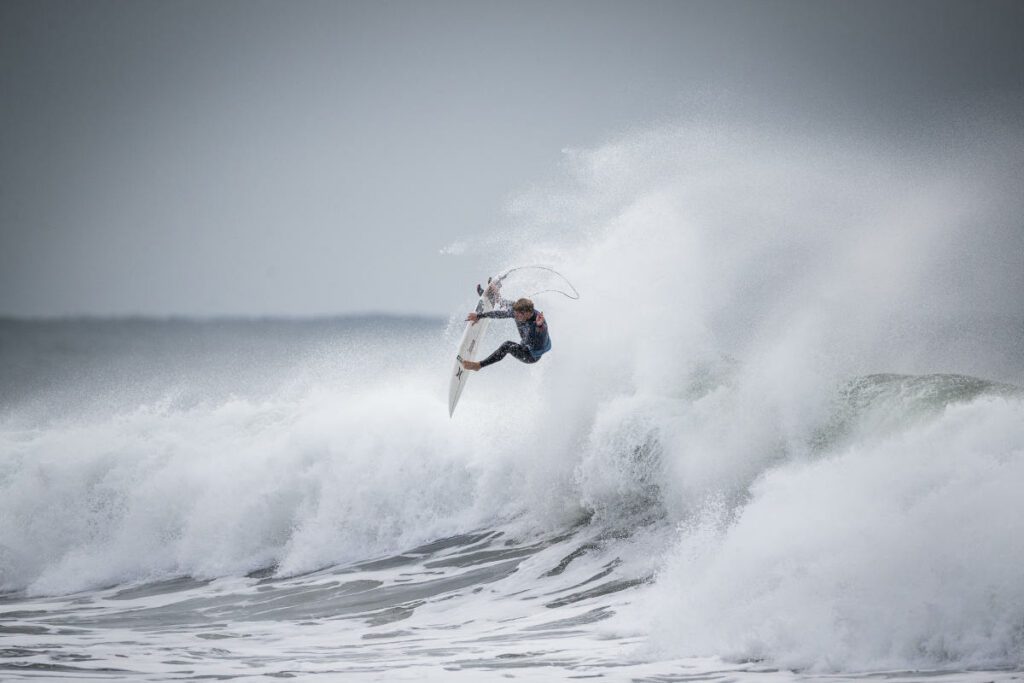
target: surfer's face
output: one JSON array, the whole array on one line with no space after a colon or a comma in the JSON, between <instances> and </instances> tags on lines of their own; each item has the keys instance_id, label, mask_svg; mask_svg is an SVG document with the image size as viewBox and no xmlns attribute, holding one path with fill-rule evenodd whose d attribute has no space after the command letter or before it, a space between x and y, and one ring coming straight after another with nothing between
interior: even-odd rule
<instances>
[{"instance_id":1,"label":"surfer's face","mask_svg":"<svg viewBox=\"0 0 1024 683\"><path fill-rule=\"evenodd\" d=\"M532 315L532 312L520 311L513 311L515 320L518 322L524 322L530 319Z\"/></svg>"}]
</instances>

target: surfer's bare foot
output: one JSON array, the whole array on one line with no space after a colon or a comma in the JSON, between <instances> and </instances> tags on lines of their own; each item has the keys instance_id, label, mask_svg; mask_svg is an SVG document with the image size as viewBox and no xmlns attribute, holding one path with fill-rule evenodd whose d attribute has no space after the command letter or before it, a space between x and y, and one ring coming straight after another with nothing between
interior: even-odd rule
<instances>
[{"instance_id":1,"label":"surfer's bare foot","mask_svg":"<svg viewBox=\"0 0 1024 683\"><path fill-rule=\"evenodd\" d=\"M479 362L463 360L462 365L464 369L476 371L480 370L481 366Z\"/></svg>"}]
</instances>

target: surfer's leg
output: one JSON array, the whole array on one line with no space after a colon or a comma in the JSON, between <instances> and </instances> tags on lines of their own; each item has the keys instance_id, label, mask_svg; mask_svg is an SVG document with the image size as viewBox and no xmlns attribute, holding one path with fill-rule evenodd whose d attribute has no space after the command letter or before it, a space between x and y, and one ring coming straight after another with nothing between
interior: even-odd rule
<instances>
[{"instance_id":1,"label":"surfer's leg","mask_svg":"<svg viewBox=\"0 0 1024 683\"><path fill-rule=\"evenodd\" d=\"M528 347L523 344L514 344L515 348L516 349L510 350L510 354L522 362L529 364L535 363L538 359L533 356Z\"/></svg>"},{"instance_id":2,"label":"surfer's leg","mask_svg":"<svg viewBox=\"0 0 1024 683\"><path fill-rule=\"evenodd\" d=\"M506 341L498 349L485 359L479 362L480 368L485 367L501 360L507 355L511 355L524 363L531 363L536 362L529 350L525 345L510 341Z\"/></svg>"}]
</instances>

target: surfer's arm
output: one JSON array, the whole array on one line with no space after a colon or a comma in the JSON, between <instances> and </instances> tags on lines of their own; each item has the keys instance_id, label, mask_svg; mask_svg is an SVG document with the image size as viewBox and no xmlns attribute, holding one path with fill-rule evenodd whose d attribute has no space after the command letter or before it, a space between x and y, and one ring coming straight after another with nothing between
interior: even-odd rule
<instances>
[{"instance_id":1,"label":"surfer's arm","mask_svg":"<svg viewBox=\"0 0 1024 683\"><path fill-rule=\"evenodd\" d=\"M512 307L514 302L510 300L499 299L495 306L494 310L480 313L472 312L467 316L466 320L473 323L482 318L512 318L513 314Z\"/></svg>"},{"instance_id":2,"label":"surfer's arm","mask_svg":"<svg viewBox=\"0 0 1024 683\"><path fill-rule=\"evenodd\" d=\"M477 314L478 318L512 318L513 314L512 307L514 303L513 300L499 299L493 310Z\"/></svg>"},{"instance_id":3,"label":"surfer's arm","mask_svg":"<svg viewBox=\"0 0 1024 683\"><path fill-rule=\"evenodd\" d=\"M511 309L498 309L477 314L477 318L509 318L513 317L513 313Z\"/></svg>"},{"instance_id":4,"label":"surfer's arm","mask_svg":"<svg viewBox=\"0 0 1024 683\"><path fill-rule=\"evenodd\" d=\"M474 312L470 312L467 316L466 320L475 324L479 319L486 318L510 318L514 316L511 310L493 310L486 312L478 313Z\"/></svg>"}]
</instances>

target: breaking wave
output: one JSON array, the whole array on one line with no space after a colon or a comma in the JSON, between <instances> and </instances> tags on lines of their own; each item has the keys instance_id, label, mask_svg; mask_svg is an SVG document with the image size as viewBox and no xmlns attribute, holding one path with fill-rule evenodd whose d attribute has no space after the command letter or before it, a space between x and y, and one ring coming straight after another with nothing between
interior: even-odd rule
<instances>
[{"instance_id":1,"label":"breaking wave","mask_svg":"<svg viewBox=\"0 0 1024 683\"><path fill-rule=\"evenodd\" d=\"M550 263L570 276L583 298L536 297L551 323L554 351L529 369L507 360L472 378L453 421L447 415L444 378L472 291L470 282L447 327L427 321L350 321L339 327L287 330L268 343L265 328L241 326L209 342L209 324L180 321L161 332L182 343L125 357L102 349L136 347L143 333L108 322L106 347L70 322L39 330L6 321L5 340L61 336L90 362L5 393L0 435L0 578L3 590L43 596L181 576L203 579L252 573L282 577L389 555L442 538L479 530L537 538L587 524L636 598L605 627L641 631L651 656L719 656L822 671L931 666L1020 666L1024 659L1024 410L1024 351L1021 344L1020 198L1005 191L1022 166L995 137L955 151L871 149L859 143L696 127L637 135L594 151L566 153L566 188L538 188L513 203L510 248L482 260L493 273L513 262ZM5 352L10 367L42 362L9 340ZM480 256L470 238L449 256ZM255 360L239 366L239 342ZM514 286L539 290L527 277Z\"/></svg>"}]
</instances>

